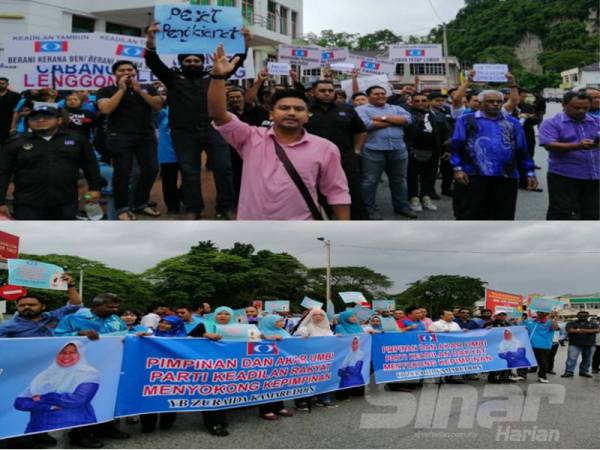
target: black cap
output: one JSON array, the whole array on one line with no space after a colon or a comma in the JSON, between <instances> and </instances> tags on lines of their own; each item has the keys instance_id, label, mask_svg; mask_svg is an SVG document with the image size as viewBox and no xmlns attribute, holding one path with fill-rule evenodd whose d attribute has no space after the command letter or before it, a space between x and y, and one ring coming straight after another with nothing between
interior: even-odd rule
<instances>
[{"instance_id":1,"label":"black cap","mask_svg":"<svg viewBox=\"0 0 600 450\"><path fill-rule=\"evenodd\" d=\"M56 107L44 104L40 104L42 105L36 105L29 114L28 116L29 118L42 114L50 116L58 117L59 115L59 111Z\"/></svg>"}]
</instances>

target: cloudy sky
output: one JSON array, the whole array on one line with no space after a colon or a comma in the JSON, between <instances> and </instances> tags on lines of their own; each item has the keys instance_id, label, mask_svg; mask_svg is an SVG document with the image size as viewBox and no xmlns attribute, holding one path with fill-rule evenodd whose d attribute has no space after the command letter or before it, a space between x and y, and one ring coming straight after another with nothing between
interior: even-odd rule
<instances>
[{"instance_id":1,"label":"cloudy sky","mask_svg":"<svg viewBox=\"0 0 600 450\"><path fill-rule=\"evenodd\" d=\"M337 32L345 32L365 34L387 28L400 35L425 35L433 28L443 22L449 22L455 17L460 8L464 6L464 0L431 0L437 16L432 8L429 0L304 0L304 33L313 32L319 34L322 30L331 29Z\"/></svg>"},{"instance_id":2,"label":"cloudy sky","mask_svg":"<svg viewBox=\"0 0 600 450\"><path fill-rule=\"evenodd\" d=\"M432 274L454 274L478 277L488 282L492 288L523 294L537 292L553 295L569 293L584 294L599 292L598 269L600 265L600 226L596 224L510 223L475 224L445 223L294 223L192 223L182 222L160 223L155 222L121 223L72 223L48 224L3 222L1 230L21 236L21 251L25 253L45 254L52 253L76 255L101 261L113 267L139 272L151 267L161 260L181 254L201 240L211 240L224 249L238 242L251 243L257 248L293 254L309 267L324 266L325 253L317 237L326 237L333 242L333 265L367 266L388 276L395 282L394 293L406 289L406 284Z\"/></svg>"}]
</instances>

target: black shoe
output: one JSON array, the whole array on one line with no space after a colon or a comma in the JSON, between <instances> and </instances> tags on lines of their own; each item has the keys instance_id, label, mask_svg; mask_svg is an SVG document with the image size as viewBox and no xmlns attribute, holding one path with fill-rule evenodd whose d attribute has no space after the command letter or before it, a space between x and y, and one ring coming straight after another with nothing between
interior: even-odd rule
<instances>
[{"instance_id":1,"label":"black shoe","mask_svg":"<svg viewBox=\"0 0 600 450\"><path fill-rule=\"evenodd\" d=\"M440 195L436 192L433 192L430 196L431 200L434 200L438 201L442 199Z\"/></svg>"},{"instance_id":2,"label":"black shoe","mask_svg":"<svg viewBox=\"0 0 600 450\"><path fill-rule=\"evenodd\" d=\"M225 437L229 435L228 431L224 426L220 425L216 425L208 429L210 434L220 437Z\"/></svg>"},{"instance_id":3,"label":"black shoe","mask_svg":"<svg viewBox=\"0 0 600 450\"><path fill-rule=\"evenodd\" d=\"M548 371L546 372L547 374L556 375L556 372L552 371Z\"/></svg>"},{"instance_id":4,"label":"black shoe","mask_svg":"<svg viewBox=\"0 0 600 450\"><path fill-rule=\"evenodd\" d=\"M561 375L561 378L570 378L574 376L573 374L567 373L563 373L565 374Z\"/></svg>"},{"instance_id":5,"label":"black shoe","mask_svg":"<svg viewBox=\"0 0 600 450\"><path fill-rule=\"evenodd\" d=\"M87 448L96 449L104 447L104 443L98 440L94 437L90 435L85 435L87 436L83 436L73 439L72 437L69 441L70 446L77 448Z\"/></svg>"},{"instance_id":6,"label":"black shoe","mask_svg":"<svg viewBox=\"0 0 600 450\"><path fill-rule=\"evenodd\" d=\"M409 209L406 209L402 210L395 210L395 213L403 216L410 219L417 219L418 217L418 215L416 213Z\"/></svg>"},{"instance_id":7,"label":"black shoe","mask_svg":"<svg viewBox=\"0 0 600 450\"><path fill-rule=\"evenodd\" d=\"M592 372L594 374L598 374L599 372L599 370L597 369L593 369Z\"/></svg>"},{"instance_id":8,"label":"black shoe","mask_svg":"<svg viewBox=\"0 0 600 450\"><path fill-rule=\"evenodd\" d=\"M593 378L593 376L591 374L587 373L580 373L579 376L587 378Z\"/></svg>"},{"instance_id":9,"label":"black shoe","mask_svg":"<svg viewBox=\"0 0 600 450\"><path fill-rule=\"evenodd\" d=\"M50 446L56 446L58 442L57 439L56 439L47 433L41 433L31 436L31 437L34 442L41 445L45 447Z\"/></svg>"}]
</instances>

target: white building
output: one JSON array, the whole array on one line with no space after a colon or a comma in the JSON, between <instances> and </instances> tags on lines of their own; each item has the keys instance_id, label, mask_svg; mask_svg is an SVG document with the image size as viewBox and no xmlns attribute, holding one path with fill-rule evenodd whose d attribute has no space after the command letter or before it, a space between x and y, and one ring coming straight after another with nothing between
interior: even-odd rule
<instances>
[{"instance_id":1,"label":"white building","mask_svg":"<svg viewBox=\"0 0 600 450\"><path fill-rule=\"evenodd\" d=\"M591 65L580 68L576 68L561 72L562 81L561 88L566 89L575 89L591 87L600 88L600 63L596 63Z\"/></svg>"},{"instance_id":2,"label":"white building","mask_svg":"<svg viewBox=\"0 0 600 450\"><path fill-rule=\"evenodd\" d=\"M136 36L142 36L145 27L151 23L153 8L156 2L152 0L1 0L0 4L0 45L4 35L14 33L46 33L103 32ZM302 35L303 25L303 0L194 0L199 4L241 7L247 25L254 36L255 63L260 69L270 54L276 53L275 48L280 44L291 44L295 37ZM186 0L160 0L160 3L190 3Z\"/></svg>"}]
</instances>

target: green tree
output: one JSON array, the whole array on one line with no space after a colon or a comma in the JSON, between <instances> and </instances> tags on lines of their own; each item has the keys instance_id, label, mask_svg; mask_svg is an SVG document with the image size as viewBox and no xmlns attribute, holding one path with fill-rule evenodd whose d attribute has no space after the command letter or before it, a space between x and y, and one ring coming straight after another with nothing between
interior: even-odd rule
<instances>
[{"instance_id":1,"label":"green tree","mask_svg":"<svg viewBox=\"0 0 600 450\"><path fill-rule=\"evenodd\" d=\"M377 50L384 51L391 45L402 42L403 40L402 36L397 35L389 29L385 29L359 37L357 43L357 50L361 50L365 51L372 50Z\"/></svg>"},{"instance_id":2,"label":"green tree","mask_svg":"<svg viewBox=\"0 0 600 450\"><path fill-rule=\"evenodd\" d=\"M145 311L156 297L156 293L152 285L141 279L139 275L125 271L108 267L100 262L74 256L52 254L48 255L39 255L21 254L19 258L40 261L60 266L72 275L79 288L80 271L83 271L83 302L88 302L100 293L110 292L119 296L123 301L123 306ZM50 299L49 309L57 308L65 304L67 297L65 292L59 291L28 289L31 294L40 294ZM7 283L7 272L2 272L2 282Z\"/></svg>"},{"instance_id":3,"label":"green tree","mask_svg":"<svg viewBox=\"0 0 600 450\"><path fill-rule=\"evenodd\" d=\"M433 275L410 284L408 289L394 297L396 301L397 307L405 307L413 304L428 308L431 317L436 317L443 308L464 307L472 308L476 302L483 298L487 283L477 278L467 277L455 275Z\"/></svg>"},{"instance_id":4,"label":"green tree","mask_svg":"<svg viewBox=\"0 0 600 450\"><path fill-rule=\"evenodd\" d=\"M391 280L385 275L366 267L333 267L331 271L331 283L332 299L337 311L341 310L345 307L338 294L341 292L362 292L369 301L378 298L386 297L385 289L389 289L393 284ZM326 268L310 268L307 274L307 295L317 299L324 299L326 294Z\"/></svg>"}]
</instances>

